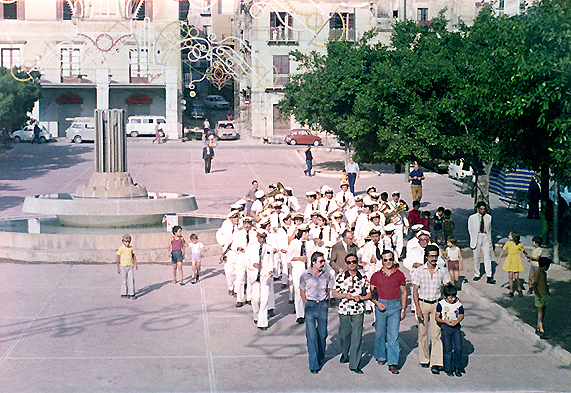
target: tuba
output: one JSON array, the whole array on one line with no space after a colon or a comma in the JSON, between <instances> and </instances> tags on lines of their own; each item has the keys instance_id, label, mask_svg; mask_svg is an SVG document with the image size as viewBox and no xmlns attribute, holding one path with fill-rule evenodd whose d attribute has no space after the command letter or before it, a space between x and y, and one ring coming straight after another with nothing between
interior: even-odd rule
<instances>
[{"instance_id":1,"label":"tuba","mask_svg":"<svg viewBox=\"0 0 571 393\"><path fill-rule=\"evenodd\" d=\"M261 210L260 216L264 216L267 215L267 211L271 209L272 198L277 195L280 194L286 195L287 190L286 192L285 186L280 182L278 182L273 190L269 192L264 195L264 199L262 211Z\"/></svg>"}]
</instances>

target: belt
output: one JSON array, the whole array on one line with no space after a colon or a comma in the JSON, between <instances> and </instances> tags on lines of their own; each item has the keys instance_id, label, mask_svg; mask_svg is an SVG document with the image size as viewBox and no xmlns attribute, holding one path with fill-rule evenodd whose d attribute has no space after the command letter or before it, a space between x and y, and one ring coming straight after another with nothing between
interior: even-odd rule
<instances>
[{"instance_id":1,"label":"belt","mask_svg":"<svg viewBox=\"0 0 571 393\"><path fill-rule=\"evenodd\" d=\"M429 304L433 304L439 301L437 300L439 299L434 300L418 299L421 301Z\"/></svg>"},{"instance_id":2,"label":"belt","mask_svg":"<svg viewBox=\"0 0 571 393\"><path fill-rule=\"evenodd\" d=\"M317 301L318 300L314 300L308 299L308 302L322 303L326 302L326 299Z\"/></svg>"}]
</instances>

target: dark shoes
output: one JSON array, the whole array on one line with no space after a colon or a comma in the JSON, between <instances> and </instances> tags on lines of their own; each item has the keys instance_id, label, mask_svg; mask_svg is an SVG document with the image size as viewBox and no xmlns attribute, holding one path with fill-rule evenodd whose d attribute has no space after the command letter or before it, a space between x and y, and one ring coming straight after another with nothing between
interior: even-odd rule
<instances>
[{"instance_id":1,"label":"dark shoes","mask_svg":"<svg viewBox=\"0 0 571 393\"><path fill-rule=\"evenodd\" d=\"M422 363L420 364L422 368L429 368L429 364L426 364Z\"/></svg>"},{"instance_id":2,"label":"dark shoes","mask_svg":"<svg viewBox=\"0 0 571 393\"><path fill-rule=\"evenodd\" d=\"M439 375L440 373L440 368L437 366L432 366L431 369L432 374Z\"/></svg>"},{"instance_id":3,"label":"dark shoes","mask_svg":"<svg viewBox=\"0 0 571 393\"><path fill-rule=\"evenodd\" d=\"M311 370L309 371L313 374L316 374L320 371L318 370Z\"/></svg>"},{"instance_id":4,"label":"dark shoes","mask_svg":"<svg viewBox=\"0 0 571 393\"><path fill-rule=\"evenodd\" d=\"M363 371L361 369L357 368L358 369L349 369L353 372L357 374L363 374Z\"/></svg>"},{"instance_id":5,"label":"dark shoes","mask_svg":"<svg viewBox=\"0 0 571 393\"><path fill-rule=\"evenodd\" d=\"M389 371L393 374L399 374L399 370L398 370L396 365L390 365L389 367Z\"/></svg>"},{"instance_id":6,"label":"dark shoes","mask_svg":"<svg viewBox=\"0 0 571 393\"><path fill-rule=\"evenodd\" d=\"M237 302L236 305L237 308L242 307L243 307L244 303L240 302Z\"/></svg>"},{"instance_id":7,"label":"dark shoes","mask_svg":"<svg viewBox=\"0 0 571 393\"><path fill-rule=\"evenodd\" d=\"M481 278L481 276L475 276L473 279L473 281L479 281Z\"/></svg>"},{"instance_id":8,"label":"dark shoes","mask_svg":"<svg viewBox=\"0 0 571 393\"><path fill-rule=\"evenodd\" d=\"M349 359L348 359L341 357L340 359L340 363L345 364L345 363L349 363Z\"/></svg>"},{"instance_id":9,"label":"dark shoes","mask_svg":"<svg viewBox=\"0 0 571 393\"><path fill-rule=\"evenodd\" d=\"M495 281L492 277L488 277L486 282L489 284L494 284L496 283L496 279Z\"/></svg>"},{"instance_id":10,"label":"dark shoes","mask_svg":"<svg viewBox=\"0 0 571 393\"><path fill-rule=\"evenodd\" d=\"M265 327L259 327L257 328L263 331L265 331L269 328Z\"/></svg>"},{"instance_id":11,"label":"dark shoes","mask_svg":"<svg viewBox=\"0 0 571 393\"><path fill-rule=\"evenodd\" d=\"M249 300L245 302L245 304L250 305L251 305L251 300L250 302Z\"/></svg>"},{"instance_id":12,"label":"dark shoes","mask_svg":"<svg viewBox=\"0 0 571 393\"><path fill-rule=\"evenodd\" d=\"M305 320L304 317L300 317L298 318L297 318L296 322L299 324L303 324Z\"/></svg>"},{"instance_id":13,"label":"dark shoes","mask_svg":"<svg viewBox=\"0 0 571 393\"><path fill-rule=\"evenodd\" d=\"M268 317L274 317L275 315L274 311L273 309L269 309L268 312Z\"/></svg>"}]
</instances>

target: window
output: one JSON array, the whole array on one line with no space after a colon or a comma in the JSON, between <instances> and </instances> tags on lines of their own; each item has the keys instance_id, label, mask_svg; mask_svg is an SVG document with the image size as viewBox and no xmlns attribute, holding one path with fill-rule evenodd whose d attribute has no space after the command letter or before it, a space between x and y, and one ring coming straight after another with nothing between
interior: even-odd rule
<instances>
[{"instance_id":1,"label":"window","mask_svg":"<svg viewBox=\"0 0 571 393\"><path fill-rule=\"evenodd\" d=\"M424 26L430 26L431 24L430 20L428 20L428 8L418 8L417 11L417 20L419 25Z\"/></svg>"},{"instance_id":2,"label":"window","mask_svg":"<svg viewBox=\"0 0 571 393\"><path fill-rule=\"evenodd\" d=\"M393 18L396 18L394 19L398 18L398 10L393 10Z\"/></svg>"},{"instance_id":3,"label":"window","mask_svg":"<svg viewBox=\"0 0 571 393\"><path fill-rule=\"evenodd\" d=\"M80 82L80 48L61 48L60 56L61 56L60 64L61 82L64 83L76 83Z\"/></svg>"},{"instance_id":4,"label":"window","mask_svg":"<svg viewBox=\"0 0 571 393\"><path fill-rule=\"evenodd\" d=\"M355 19L353 13L335 13L331 14L329 40L337 40L342 39L350 41L355 41L355 25L354 23Z\"/></svg>"},{"instance_id":5,"label":"window","mask_svg":"<svg viewBox=\"0 0 571 393\"><path fill-rule=\"evenodd\" d=\"M148 72L149 66L148 53L149 53L147 49L131 49L129 53L129 73L130 83L148 83Z\"/></svg>"},{"instance_id":6,"label":"window","mask_svg":"<svg viewBox=\"0 0 571 393\"><path fill-rule=\"evenodd\" d=\"M284 86L289 80L289 55L273 55L274 84L278 86Z\"/></svg>"},{"instance_id":7,"label":"window","mask_svg":"<svg viewBox=\"0 0 571 393\"><path fill-rule=\"evenodd\" d=\"M291 15L285 12L270 12L270 41L285 41L293 39L292 30L293 23L293 19Z\"/></svg>"},{"instance_id":8,"label":"window","mask_svg":"<svg viewBox=\"0 0 571 393\"><path fill-rule=\"evenodd\" d=\"M130 12L132 16L133 19L138 20L144 20L146 15L146 4L145 0L132 0L130 4L131 4L131 8Z\"/></svg>"},{"instance_id":9,"label":"window","mask_svg":"<svg viewBox=\"0 0 571 393\"><path fill-rule=\"evenodd\" d=\"M189 0L179 0L179 21L187 21L189 12L190 6Z\"/></svg>"},{"instance_id":10,"label":"window","mask_svg":"<svg viewBox=\"0 0 571 393\"><path fill-rule=\"evenodd\" d=\"M18 19L18 6L17 2L14 2L10 3L4 3L2 4L3 10L3 19Z\"/></svg>"},{"instance_id":11,"label":"window","mask_svg":"<svg viewBox=\"0 0 571 393\"><path fill-rule=\"evenodd\" d=\"M20 66L20 49L16 48L2 48L0 52L0 66L4 67L11 70L14 66Z\"/></svg>"}]
</instances>

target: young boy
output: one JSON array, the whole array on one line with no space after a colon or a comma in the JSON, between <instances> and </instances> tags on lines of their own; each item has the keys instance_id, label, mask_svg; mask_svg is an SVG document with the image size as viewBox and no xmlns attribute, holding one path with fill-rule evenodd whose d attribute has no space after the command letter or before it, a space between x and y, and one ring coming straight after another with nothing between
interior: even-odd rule
<instances>
[{"instance_id":1,"label":"young boy","mask_svg":"<svg viewBox=\"0 0 571 393\"><path fill-rule=\"evenodd\" d=\"M453 232L455 228L455 224L452 218L451 217L451 210L449 209L445 209L444 212L444 220L443 224L444 232L444 238L447 239L452 236L453 236Z\"/></svg>"},{"instance_id":2,"label":"young boy","mask_svg":"<svg viewBox=\"0 0 571 393\"><path fill-rule=\"evenodd\" d=\"M445 242L443 223L444 221L444 207L440 206L442 207L438 207L436 214L432 218L431 222L434 232L434 239L437 244L444 244Z\"/></svg>"},{"instance_id":3,"label":"young boy","mask_svg":"<svg viewBox=\"0 0 571 393\"><path fill-rule=\"evenodd\" d=\"M435 321L441 326L441 338L443 349L443 370L449 376L454 376L461 377L464 370L462 366L462 345L461 328L460 323L464 317L464 309L462 304L457 297L457 288L452 284L448 284L442 288L444 299L440 300L436 309Z\"/></svg>"},{"instance_id":4,"label":"young boy","mask_svg":"<svg viewBox=\"0 0 571 393\"><path fill-rule=\"evenodd\" d=\"M547 283L547 277L546 273L549 267L552 262L551 259L544 257L540 257L538 261L539 269L533 274L533 289L535 293L535 304L538 314L538 319L537 326L535 331L537 335L539 335L541 339L548 339L549 337L545 331L543 321L547 307L550 301L549 289Z\"/></svg>"},{"instance_id":5,"label":"young boy","mask_svg":"<svg viewBox=\"0 0 571 393\"><path fill-rule=\"evenodd\" d=\"M531 254L528 258L528 260L531 264L528 280L529 285L528 294L533 294L533 288L532 286L534 273L539 269L538 261L542 254L541 246L543 242L542 236L534 236L532 239L532 244L534 248Z\"/></svg>"},{"instance_id":6,"label":"young boy","mask_svg":"<svg viewBox=\"0 0 571 393\"><path fill-rule=\"evenodd\" d=\"M428 211L424 211L422 214L421 222L419 223L423 224L423 229L430 233L431 231L430 226L431 222L430 215L431 217L431 213Z\"/></svg>"},{"instance_id":7,"label":"young boy","mask_svg":"<svg viewBox=\"0 0 571 393\"><path fill-rule=\"evenodd\" d=\"M176 284L177 282L177 269L180 273L180 277L179 284L184 285L183 277L184 279L183 268L182 264L185 257L185 249L186 243L184 238L182 235L182 227L175 225L172 229L173 236L170 240L168 246L169 255L171 258L173 269L173 283Z\"/></svg>"},{"instance_id":8,"label":"young boy","mask_svg":"<svg viewBox=\"0 0 571 393\"><path fill-rule=\"evenodd\" d=\"M444 252L445 260L446 260L452 284L456 285L459 279L459 271L463 271L463 260L460 248L457 245L457 240L455 236L451 236L447 238L447 247Z\"/></svg>"},{"instance_id":9,"label":"young boy","mask_svg":"<svg viewBox=\"0 0 571 393\"><path fill-rule=\"evenodd\" d=\"M122 236L122 246L116 251L117 257L116 261L117 265L117 271L121 276L122 280L121 295L122 298L127 298L136 299L135 292L134 272L133 269L138 270L137 262L133 247L131 245L131 236L127 234Z\"/></svg>"}]
</instances>

